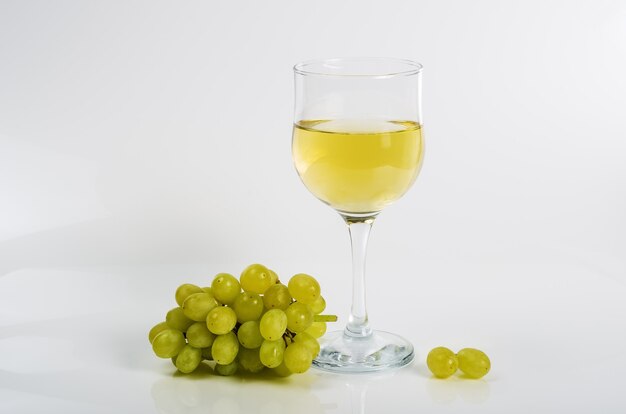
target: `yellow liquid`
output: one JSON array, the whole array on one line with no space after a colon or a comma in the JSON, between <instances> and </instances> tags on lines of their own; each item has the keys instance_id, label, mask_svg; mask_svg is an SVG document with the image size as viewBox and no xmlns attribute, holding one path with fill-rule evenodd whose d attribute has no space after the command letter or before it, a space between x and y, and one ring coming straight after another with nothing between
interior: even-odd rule
<instances>
[{"instance_id":1,"label":"yellow liquid","mask_svg":"<svg viewBox=\"0 0 626 414\"><path fill-rule=\"evenodd\" d=\"M292 148L295 166L304 184L316 197L341 212L350 213L372 213L377 212L398 199L411 187L419 172L423 158L424 146L421 129L418 123L405 121L345 120L304 120L294 125Z\"/></svg>"}]
</instances>

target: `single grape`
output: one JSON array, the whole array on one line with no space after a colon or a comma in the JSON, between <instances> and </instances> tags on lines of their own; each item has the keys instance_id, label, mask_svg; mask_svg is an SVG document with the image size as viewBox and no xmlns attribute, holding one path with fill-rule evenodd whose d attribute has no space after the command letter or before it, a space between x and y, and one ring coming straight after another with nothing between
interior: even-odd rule
<instances>
[{"instance_id":1,"label":"single grape","mask_svg":"<svg viewBox=\"0 0 626 414\"><path fill-rule=\"evenodd\" d=\"M463 373L472 378L477 379L481 378L489 372L491 367L491 362L487 355L483 352L477 349L469 348L464 348L457 353L458 363L459 367Z\"/></svg>"},{"instance_id":2,"label":"single grape","mask_svg":"<svg viewBox=\"0 0 626 414\"><path fill-rule=\"evenodd\" d=\"M223 335L231 331L235 326L237 322L237 317L234 310L232 308L225 306L220 306L211 310L207 316L206 323L209 331L217 335Z\"/></svg>"},{"instance_id":3,"label":"single grape","mask_svg":"<svg viewBox=\"0 0 626 414\"><path fill-rule=\"evenodd\" d=\"M161 358L171 358L177 355L186 344L184 336L181 331L173 329L167 329L160 332L152 341L152 347L155 354Z\"/></svg>"},{"instance_id":4,"label":"single grape","mask_svg":"<svg viewBox=\"0 0 626 414\"><path fill-rule=\"evenodd\" d=\"M251 349L259 348L263 342L263 338L260 332L259 322L255 321L247 321L242 324L237 331L237 335L239 342L244 348Z\"/></svg>"},{"instance_id":5,"label":"single grape","mask_svg":"<svg viewBox=\"0 0 626 414\"><path fill-rule=\"evenodd\" d=\"M313 322L313 314L310 308L305 304L298 302L294 302L289 306L285 312L288 322L287 329L295 333L303 332L305 330L310 327Z\"/></svg>"},{"instance_id":6,"label":"single grape","mask_svg":"<svg viewBox=\"0 0 626 414\"><path fill-rule=\"evenodd\" d=\"M212 345L211 352L213 358L218 364L227 365L234 361L239 351L239 344L236 335L232 332L225 333L227 334L217 336Z\"/></svg>"},{"instance_id":7,"label":"single grape","mask_svg":"<svg viewBox=\"0 0 626 414\"><path fill-rule=\"evenodd\" d=\"M264 369L264 365L262 363L260 359L259 353L259 349L252 349L240 348L237 358L240 367L246 371L253 373L257 373Z\"/></svg>"},{"instance_id":8,"label":"single grape","mask_svg":"<svg viewBox=\"0 0 626 414\"><path fill-rule=\"evenodd\" d=\"M270 279L274 285L275 284L278 283L279 279L277 273L272 270L268 268L268 271L270 275Z\"/></svg>"},{"instance_id":9,"label":"single grape","mask_svg":"<svg viewBox=\"0 0 626 414\"><path fill-rule=\"evenodd\" d=\"M175 299L178 305L181 306L183 305L185 299L190 295L196 293L200 293L204 291L198 286L191 284L181 284L177 289L175 293Z\"/></svg>"},{"instance_id":10,"label":"single grape","mask_svg":"<svg viewBox=\"0 0 626 414\"><path fill-rule=\"evenodd\" d=\"M326 302L323 296L320 295L310 306L312 312L316 315L320 314L325 310L326 306Z\"/></svg>"},{"instance_id":11,"label":"single grape","mask_svg":"<svg viewBox=\"0 0 626 414\"><path fill-rule=\"evenodd\" d=\"M240 278L241 282L241 286L244 291L262 294L271 286L277 282L277 277L276 280L265 266L258 264L252 264L243 271Z\"/></svg>"},{"instance_id":12,"label":"single grape","mask_svg":"<svg viewBox=\"0 0 626 414\"><path fill-rule=\"evenodd\" d=\"M187 340L190 345L196 348L207 348L211 346L215 338L215 334L209 331L207 327L206 322L196 322L187 329L186 336Z\"/></svg>"},{"instance_id":13,"label":"single grape","mask_svg":"<svg viewBox=\"0 0 626 414\"><path fill-rule=\"evenodd\" d=\"M292 375L292 373L287 367L283 359L283 362L277 367L272 369L272 373L273 371L277 376L282 377L287 377L291 375Z\"/></svg>"},{"instance_id":14,"label":"single grape","mask_svg":"<svg viewBox=\"0 0 626 414\"><path fill-rule=\"evenodd\" d=\"M234 361L229 364L224 365L218 364L215 365L215 370L219 375L224 376L229 376L233 375L237 372L238 368L238 364L239 365L237 361Z\"/></svg>"},{"instance_id":15,"label":"single grape","mask_svg":"<svg viewBox=\"0 0 626 414\"><path fill-rule=\"evenodd\" d=\"M195 322L184 315L183 308L177 307L172 309L167 313L166 318L167 325L172 329L178 330L182 332L186 332L189 327Z\"/></svg>"},{"instance_id":16,"label":"single grape","mask_svg":"<svg viewBox=\"0 0 626 414\"><path fill-rule=\"evenodd\" d=\"M211 349L212 351L212 346L208 346L210 347L202 348L202 351L201 349L203 359L211 361L212 360L213 360Z\"/></svg>"},{"instance_id":17,"label":"single grape","mask_svg":"<svg viewBox=\"0 0 626 414\"><path fill-rule=\"evenodd\" d=\"M214 277L211 287L212 293L219 302L226 304L232 304L236 297L240 294L241 288L239 281L233 276L227 273L220 273Z\"/></svg>"},{"instance_id":18,"label":"single grape","mask_svg":"<svg viewBox=\"0 0 626 414\"><path fill-rule=\"evenodd\" d=\"M202 291L206 293L212 294L213 295L211 287L201 287Z\"/></svg>"},{"instance_id":19,"label":"single grape","mask_svg":"<svg viewBox=\"0 0 626 414\"><path fill-rule=\"evenodd\" d=\"M301 332L296 335L294 339L296 343L300 343L307 347L310 352L313 359L317 357L320 351L320 346L318 341L314 337L309 334L305 332Z\"/></svg>"},{"instance_id":20,"label":"single grape","mask_svg":"<svg viewBox=\"0 0 626 414\"><path fill-rule=\"evenodd\" d=\"M294 373L304 373L310 368L312 361L312 357L308 348L303 343L294 342L288 346L284 352L284 361L287 368Z\"/></svg>"},{"instance_id":21,"label":"single grape","mask_svg":"<svg viewBox=\"0 0 626 414\"><path fill-rule=\"evenodd\" d=\"M449 349L445 347L436 347L430 351L427 357L427 365L429 369L433 374L435 376L439 378L447 378L454 374L458 370L459 362L455 354Z\"/></svg>"},{"instance_id":22,"label":"single grape","mask_svg":"<svg viewBox=\"0 0 626 414\"><path fill-rule=\"evenodd\" d=\"M185 345L176 357L175 364L179 371L186 373L190 373L194 371L198 366L202 360L202 354L201 350L190 345Z\"/></svg>"},{"instance_id":23,"label":"single grape","mask_svg":"<svg viewBox=\"0 0 626 414\"><path fill-rule=\"evenodd\" d=\"M149 332L149 340L151 344L152 342L158 333L162 332L164 330L169 328L169 327L166 322L160 322L152 328Z\"/></svg>"},{"instance_id":24,"label":"single grape","mask_svg":"<svg viewBox=\"0 0 626 414\"><path fill-rule=\"evenodd\" d=\"M281 309L273 309L266 312L262 317L260 321L260 332L263 338L267 340L277 340L281 338L287 327L287 316Z\"/></svg>"},{"instance_id":25,"label":"single grape","mask_svg":"<svg viewBox=\"0 0 626 414\"><path fill-rule=\"evenodd\" d=\"M286 310L293 300L290 294L288 289L285 285L281 284L274 284L268 288L265 292L263 296L263 301L265 308L270 309L279 309Z\"/></svg>"},{"instance_id":26,"label":"single grape","mask_svg":"<svg viewBox=\"0 0 626 414\"><path fill-rule=\"evenodd\" d=\"M196 293L188 296L185 300L182 308L185 316L195 321L205 321L210 310L211 310L219 305L215 298L211 294L204 292L200 293Z\"/></svg>"},{"instance_id":27,"label":"single grape","mask_svg":"<svg viewBox=\"0 0 626 414\"><path fill-rule=\"evenodd\" d=\"M263 311L263 300L259 294L248 292L243 292L238 295L233 304L233 308L237 316L237 320L241 323L249 321L254 321L259 319Z\"/></svg>"},{"instance_id":28,"label":"single grape","mask_svg":"<svg viewBox=\"0 0 626 414\"><path fill-rule=\"evenodd\" d=\"M282 338L275 341L264 341L261 346L259 352L260 361L261 361L263 365L269 368L275 368L279 366L283 361L284 352L286 347L284 340Z\"/></svg>"},{"instance_id":29,"label":"single grape","mask_svg":"<svg viewBox=\"0 0 626 414\"><path fill-rule=\"evenodd\" d=\"M291 295L295 300L304 304L311 304L315 302L320 295L320 286L316 279L309 275L305 274L296 274L288 281L288 288Z\"/></svg>"},{"instance_id":30,"label":"single grape","mask_svg":"<svg viewBox=\"0 0 626 414\"><path fill-rule=\"evenodd\" d=\"M319 338L323 336L326 332L327 328L326 322L313 322L310 327L305 330L304 332L308 333L310 335L315 338Z\"/></svg>"}]
</instances>

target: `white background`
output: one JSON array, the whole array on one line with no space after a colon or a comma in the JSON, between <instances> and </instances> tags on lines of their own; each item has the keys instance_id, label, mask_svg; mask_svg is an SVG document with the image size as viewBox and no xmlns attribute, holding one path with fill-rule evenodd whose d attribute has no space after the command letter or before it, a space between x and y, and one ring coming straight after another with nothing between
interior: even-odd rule
<instances>
[{"instance_id":1,"label":"white background","mask_svg":"<svg viewBox=\"0 0 626 414\"><path fill-rule=\"evenodd\" d=\"M173 289L185 280L205 285L217 271L237 273L248 263L263 262L286 278L297 272L309 272L320 280L331 311L346 319L350 294L350 262L347 231L337 215L307 192L291 164L290 147L293 101L292 64L305 59L341 56L391 56L417 60L425 66L423 100L427 152L421 175L408 195L382 213L372 232L368 262L369 311L373 325L401 333L413 341L418 354L414 365L389 377L342 378L314 372L280 385L222 380L220 395L242 395L225 401L227 412L264 412L273 408L254 399L262 397L314 399L309 412L380 412L391 407L394 412L509 411L622 412L626 306L626 3L618 1L264 1L146 2L15 1L0 1L0 406L12 412L191 412L208 408L206 382L172 378L170 367L150 355L144 332L170 308ZM483 381L434 381L424 372L424 355L435 345L481 347L493 357L493 372ZM363 402L354 396L372 378Z\"/></svg>"}]
</instances>

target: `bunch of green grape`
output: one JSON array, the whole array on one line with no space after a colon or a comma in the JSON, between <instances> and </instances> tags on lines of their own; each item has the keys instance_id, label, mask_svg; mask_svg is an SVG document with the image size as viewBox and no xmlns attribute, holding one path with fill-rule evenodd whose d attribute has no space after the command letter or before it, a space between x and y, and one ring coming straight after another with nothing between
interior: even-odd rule
<instances>
[{"instance_id":1,"label":"bunch of green grape","mask_svg":"<svg viewBox=\"0 0 626 414\"><path fill-rule=\"evenodd\" d=\"M456 353L445 347L436 347L430 351L427 357L427 366L434 375L439 378L447 378L454 374L459 368L467 377L476 379L481 378L489 372L491 367L491 363L489 357L483 352L477 349L471 348L465 348Z\"/></svg>"},{"instance_id":2,"label":"bunch of green grape","mask_svg":"<svg viewBox=\"0 0 626 414\"><path fill-rule=\"evenodd\" d=\"M168 312L164 321L154 326L148 334L154 353L160 358L171 358L179 372L191 373L205 360L213 362L215 372L221 375L233 375L239 370L256 373L268 368L280 376L306 372L321 349L317 339L326 333L326 322L336 321L336 315L321 315L326 306L316 279L306 274L295 274L285 286L280 282L275 272L260 264L252 264L243 270L239 279L228 273L217 274L209 287L201 287L191 284L183 284L176 289L175 298L178 306Z\"/></svg>"}]
</instances>

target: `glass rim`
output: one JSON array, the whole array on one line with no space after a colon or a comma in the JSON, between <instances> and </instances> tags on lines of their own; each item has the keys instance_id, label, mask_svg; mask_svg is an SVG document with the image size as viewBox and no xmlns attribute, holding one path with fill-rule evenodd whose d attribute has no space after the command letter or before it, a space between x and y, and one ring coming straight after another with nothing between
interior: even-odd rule
<instances>
[{"instance_id":1,"label":"glass rim","mask_svg":"<svg viewBox=\"0 0 626 414\"><path fill-rule=\"evenodd\" d=\"M415 61L406 59L383 57L349 57L345 58L335 58L315 59L303 61L296 64L292 68L297 75L310 76L333 77L348 78L386 78L402 76L409 76L418 74L423 70L423 65ZM358 61L372 63L390 63L398 66L399 70L389 70L371 71L374 73L351 73L347 71L343 73L332 72L332 66L337 64L343 62L357 63ZM312 66L331 66L328 71L317 69L306 69Z\"/></svg>"}]
</instances>

